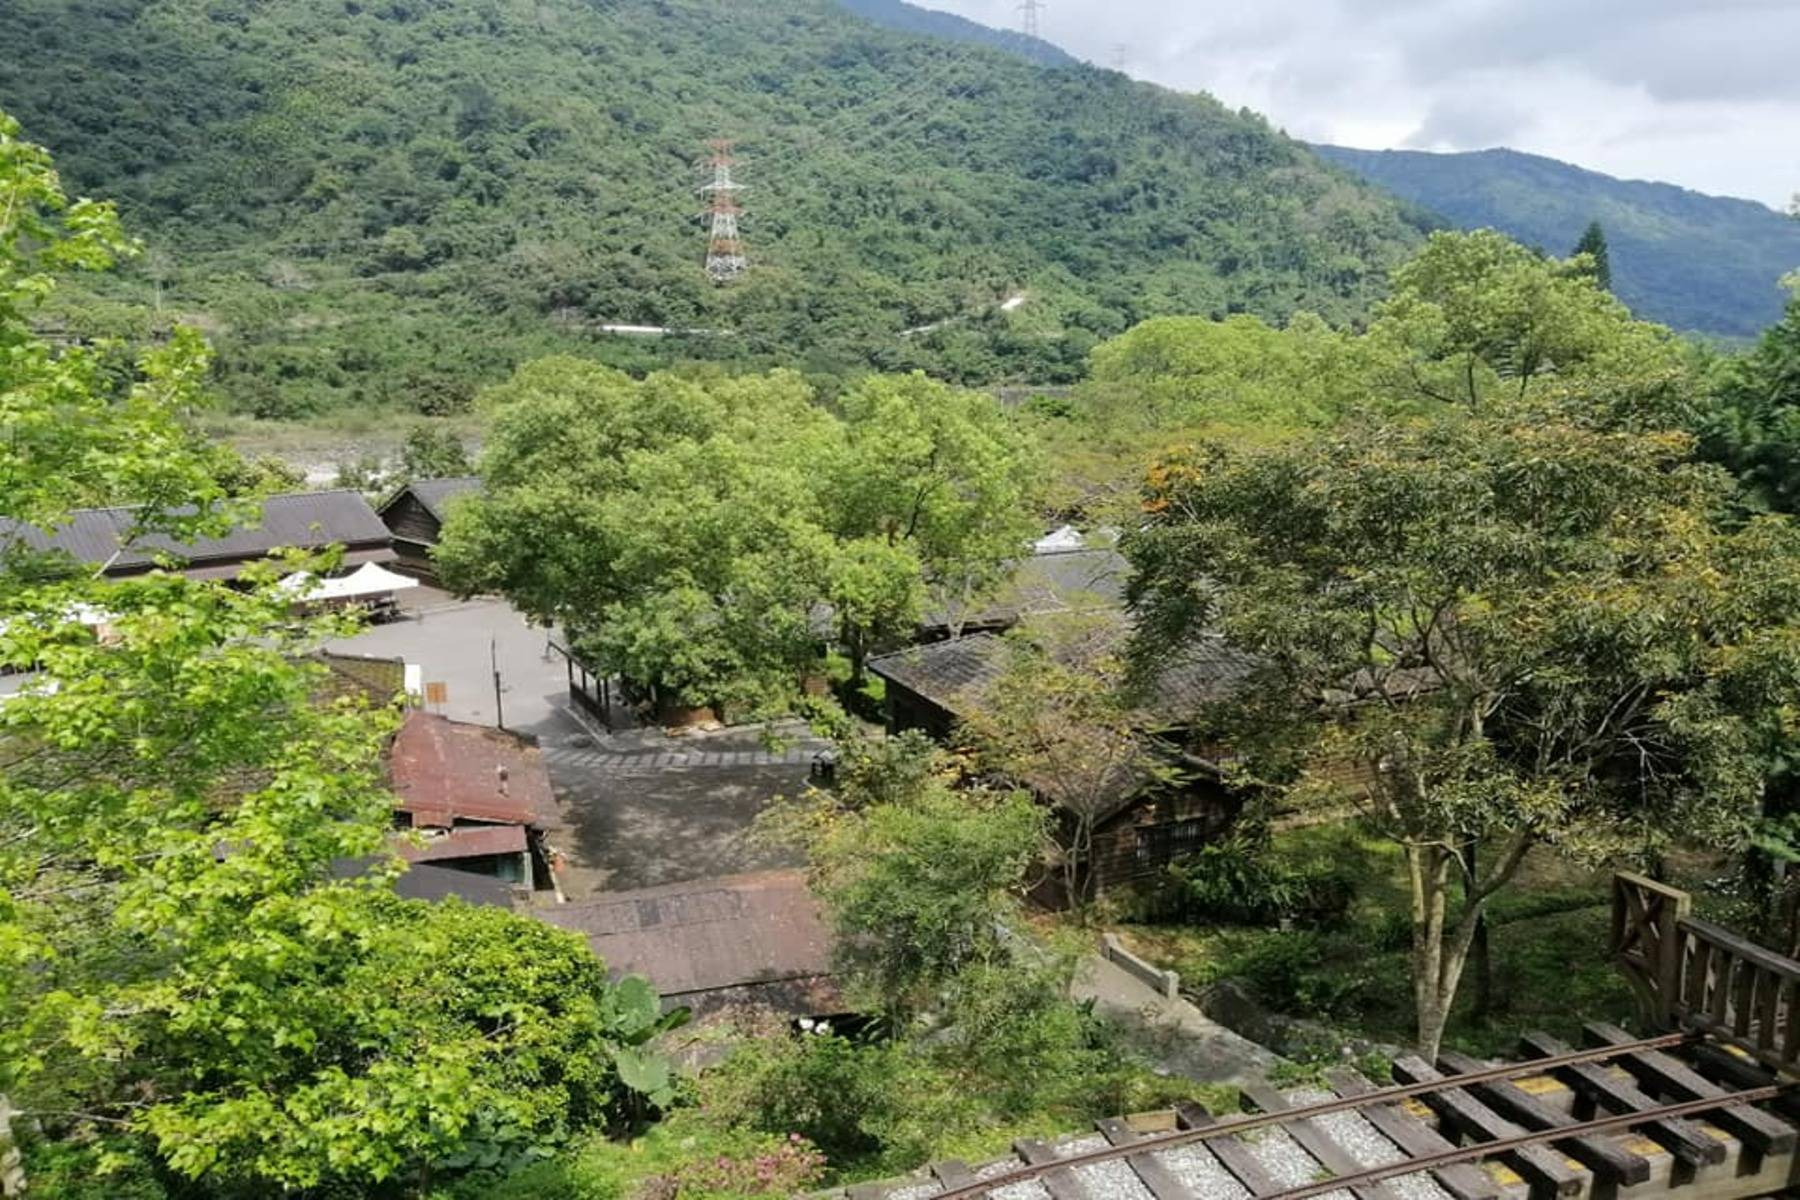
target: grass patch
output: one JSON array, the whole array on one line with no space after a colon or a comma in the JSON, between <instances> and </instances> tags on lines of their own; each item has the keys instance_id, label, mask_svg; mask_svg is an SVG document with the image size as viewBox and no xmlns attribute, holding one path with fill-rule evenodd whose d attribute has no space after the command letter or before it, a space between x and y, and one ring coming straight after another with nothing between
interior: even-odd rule
<instances>
[{"instance_id":1,"label":"grass patch","mask_svg":"<svg viewBox=\"0 0 1800 1200\"><path fill-rule=\"evenodd\" d=\"M1132 925L1119 931L1145 956L1180 973L1192 988L1229 978L1244 982L1272 1011L1320 1022L1349 1039L1405 1045L1412 1041L1414 1021L1410 981L1410 894L1401 850L1354 821L1280 833L1276 839L1282 852L1330 856L1343 864L1357 885L1342 922L1330 928L1270 929L1204 923ZM1489 908L1492 969L1491 1011L1479 1019L1474 1012L1473 968L1464 976L1444 1044L1483 1057L1513 1055L1519 1034L1537 1029L1574 1041L1584 1020L1630 1024L1634 1013L1633 994L1607 954L1610 914L1609 875L1581 870L1541 850Z\"/></svg>"}]
</instances>

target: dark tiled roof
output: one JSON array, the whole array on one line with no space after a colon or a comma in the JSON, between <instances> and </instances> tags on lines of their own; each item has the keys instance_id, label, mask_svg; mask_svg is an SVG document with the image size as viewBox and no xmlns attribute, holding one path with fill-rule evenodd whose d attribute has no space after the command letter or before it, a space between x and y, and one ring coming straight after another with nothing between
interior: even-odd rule
<instances>
[{"instance_id":1,"label":"dark tiled roof","mask_svg":"<svg viewBox=\"0 0 1800 1200\"><path fill-rule=\"evenodd\" d=\"M501 730L451 721L438 715L415 710L409 713L390 751L389 769L400 809L413 815L415 826L450 828L460 819L552 828L560 824L549 776L538 749L524 740Z\"/></svg>"},{"instance_id":2,"label":"dark tiled roof","mask_svg":"<svg viewBox=\"0 0 1800 1200\"><path fill-rule=\"evenodd\" d=\"M1129 565L1126 559L1111 547L1038 553L1019 561L1012 575L989 600L979 603L963 617L962 626L973 629L1010 626L1031 615L1122 607ZM928 613L922 624L927 629L946 628L953 623L949 612Z\"/></svg>"},{"instance_id":3,"label":"dark tiled roof","mask_svg":"<svg viewBox=\"0 0 1800 1200\"><path fill-rule=\"evenodd\" d=\"M686 1003L746 994L746 989L761 989L762 997L818 1015L836 1010L835 990L820 984L831 972L831 943L819 906L799 871L775 871L616 893L538 911L542 920L581 933L614 973L645 975L663 995Z\"/></svg>"},{"instance_id":4,"label":"dark tiled roof","mask_svg":"<svg viewBox=\"0 0 1800 1200\"><path fill-rule=\"evenodd\" d=\"M317 549L340 543L353 551L389 545L390 533L360 493L342 490L271 496L263 502L260 520L216 538L205 538L183 545L161 536L148 536L121 552L121 540L131 533L135 509L127 507L76 510L67 523L47 533L0 518L0 539L17 538L38 551L59 550L82 562L97 565L110 562L113 573L150 568L157 553L172 554L199 567L209 563L254 560L282 547Z\"/></svg>"},{"instance_id":5,"label":"dark tiled roof","mask_svg":"<svg viewBox=\"0 0 1800 1200\"><path fill-rule=\"evenodd\" d=\"M478 476L454 477L417 480L407 485L382 505L383 513L408 492L441 522L447 518L445 506L449 500L459 496L479 491L482 482Z\"/></svg>"},{"instance_id":6,"label":"dark tiled roof","mask_svg":"<svg viewBox=\"0 0 1800 1200\"><path fill-rule=\"evenodd\" d=\"M920 646L871 660L870 671L912 692L954 716L961 716L971 697L999 677L1005 666L1005 641L998 635L983 633L954 640ZM1225 698L1255 669L1253 658L1211 637L1190 646L1167 663L1151 683L1142 708L1155 722L1184 724L1205 704ZM1118 630L1122 637L1126 626L1121 616Z\"/></svg>"}]
</instances>

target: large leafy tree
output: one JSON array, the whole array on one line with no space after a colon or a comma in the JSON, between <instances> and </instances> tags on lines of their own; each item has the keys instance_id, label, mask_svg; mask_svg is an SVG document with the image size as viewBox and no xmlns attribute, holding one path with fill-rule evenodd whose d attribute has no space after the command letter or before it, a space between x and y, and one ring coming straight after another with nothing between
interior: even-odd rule
<instances>
[{"instance_id":1,"label":"large leafy tree","mask_svg":"<svg viewBox=\"0 0 1800 1200\"><path fill-rule=\"evenodd\" d=\"M959 787L959 764L914 732L882 743L848 743L835 791L817 791L772 811L763 821L770 835L802 845L808 856L812 886L832 917L839 973L858 1004L903 1021L933 1009L959 975L976 964L1006 961L1012 951L1007 925L1015 920L1028 872L1042 850L1047 825L1042 809L1024 792Z\"/></svg>"},{"instance_id":2,"label":"large leafy tree","mask_svg":"<svg viewBox=\"0 0 1800 1200\"><path fill-rule=\"evenodd\" d=\"M1727 844L1747 828L1762 795L1761 755L1780 733L1800 679L1800 633L1786 597L1800 581L1800 531L1780 517L1731 528L1719 520L1731 492L1720 473L1689 460L1690 440L1680 433L1636 431L1603 406L1572 399L1481 415L1455 412L1417 423L1364 424L1264 451L1208 447L1158 466L1147 485L1144 527L1126 537L1141 624L1138 652L1151 662L1188 641L1221 632L1263 664L1251 683L1213 713L1254 779L1302 792L1342 773L1317 767L1356 766L1371 816L1404 850L1411 882L1413 978L1420 1046L1436 1051L1484 910L1537 846L1600 859L1650 854L1677 837Z\"/></svg>"},{"instance_id":3,"label":"large leafy tree","mask_svg":"<svg viewBox=\"0 0 1800 1200\"><path fill-rule=\"evenodd\" d=\"M115 584L48 569L8 524L0 567L0 667L29 672L0 712L0 1113L32 1132L31 1159L66 1181L155 1195L157 1178L187 1181L221 1196L331 1185L370 1194L471 1162L526 1154L624 1108L626 1076L656 1088L655 1072L635 1047L658 1023L655 1000L614 990L580 940L510 915L400 901L386 892L398 862L380 854L392 807L378 765L390 714L349 701L324 701L307 653L342 622L297 619L274 585L282 567L270 563L242 590L162 572ZM146 355L123 381L95 368L103 347L53 348L31 330L30 316L66 266L99 267L130 248L105 205L66 202L47 157L0 117L0 513L48 529L78 503L138 500L136 530L186 533L220 524L218 458L187 425L208 360L199 338L185 334ZM338 863L373 858L363 877L336 879Z\"/></svg>"},{"instance_id":4,"label":"large leafy tree","mask_svg":"<svg viewBox=\"0 0 1800 1200\"><path fill-rule=\"evenodd\" d=\"M1782 321L1767 331L1751 354L1723 365L1715 403L1707 418L1703 448L1707 454L1737 474L1758 504L1786 512L1800 511L1800 274L1792 278L1796 293Z\"/></svg>"},{"instance_id":5,"label":"large leafy tree","mask_svg":"<svg viewBox=\"0 0 1800 1200\"><path fill-rule=\"evenodd\" d=\"M1030 505L1037 480L1037 459L988 394L950 388L916 375L867 379L840 399L846 452L831 476L826 517L853 570L872 560L892 567L883 573L894 589L885 603L858 603L859 590L835 585L831 599L841 613L842 636L859 677L867 652L904 635L920 616L920 595L941 610L951 610L991 590L1036 530Z\"/></svg>"},{"instance_id":6,"label":"large leafy tree","mask_svg":"<svg viewBox=\"0 0 1800 1200\"><path fill-rule=\"evenodd\" d=\"M794 373L696 379L656 374L642 381L574 359L530 363L486 398L492 422L483 456L484 493L453 515L437 555L444 577L462 589L503 592L532 616L567 627L591 661L677 703L728 705L739 711L777 710L791 703L804 676L818 669L830 614L855 663L918 620L930 591L979 589L1025 544L1032 463L1021 438L989 399L917 378L869 381L841 399L841 417L820 406L804 381Z\"/></svg>"}]
</instances>

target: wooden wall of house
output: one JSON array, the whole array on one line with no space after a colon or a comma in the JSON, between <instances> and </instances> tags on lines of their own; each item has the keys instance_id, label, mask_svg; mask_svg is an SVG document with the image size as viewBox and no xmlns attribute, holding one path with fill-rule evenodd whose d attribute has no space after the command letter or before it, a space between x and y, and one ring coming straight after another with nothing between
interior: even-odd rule
<instances>
[{"instance_id":1,"label":"wooden wall of house","mask_svg":"<svg viewBox=\"0 0 1800 1200\"><path fill-rule=\"evenodd\" d=\"M955 717L933 702L890 680L885 681L889 733L897 733L918 729L941 743L947 743L954 732L956 721Z\"/></svg>"},{"instance_id":2,"label":"wooden wall of house","mask_svg":"<svg viewBox=\"0 0 1800 1200\"><path fill-rule=\"evenodd\" d=\"M396 538L426 546L436 545L441 533L441 524L433 514L409 492L404 492L383 511L381 518Z\"/></svg>"},{"instance_id":3,"label":"wooden wall of house","mask_svg":"<svg viewBox=\"0 0 1800 1200\"><path fill-rule=\"evenodd\" d=\"M1241 800L1214 781L1197 781L1183 789L1145 797L1102 825L1095 833L1091 861L1093 893L1098 894L1160 875L1170 863L1193 852L1228 829L1241 809Z\"/></svg>"}]
</instances>

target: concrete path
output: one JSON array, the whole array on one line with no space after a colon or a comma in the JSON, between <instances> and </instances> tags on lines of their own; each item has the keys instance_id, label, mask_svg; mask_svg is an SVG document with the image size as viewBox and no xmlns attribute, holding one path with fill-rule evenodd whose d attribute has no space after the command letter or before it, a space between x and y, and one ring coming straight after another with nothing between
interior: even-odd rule
<instances>
[{"instance_id":1,"label":"concrete path","mask_svg":"<svg viewBox=\"0 0 1800 1200\"><path fill-rule=\"evenodd\" d=\"M1271 1051L1216 1023L1186 999L1170 999L1117 965L1094 953L1081 960L1072 991L1077 1000L1094 999L1097 1011L1124 1026L1158 1071L1208 1083L1261 1082L1281 1060Z\"/></svg>"}]
</instances>

